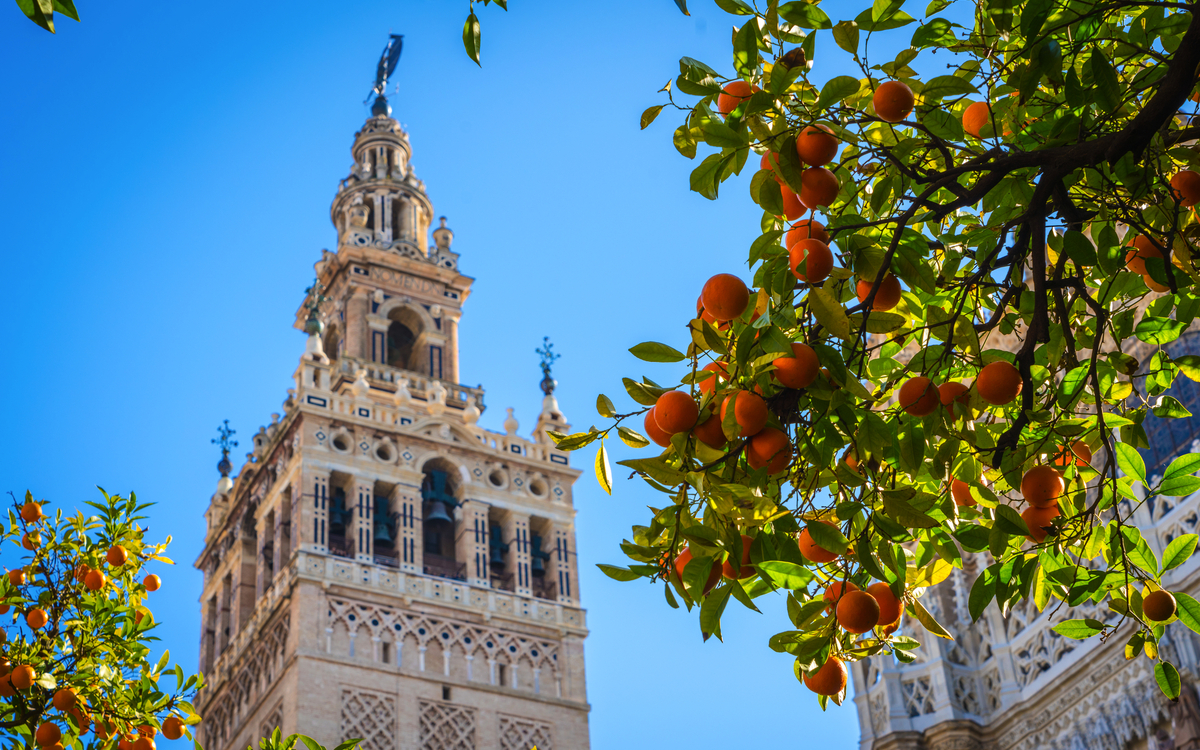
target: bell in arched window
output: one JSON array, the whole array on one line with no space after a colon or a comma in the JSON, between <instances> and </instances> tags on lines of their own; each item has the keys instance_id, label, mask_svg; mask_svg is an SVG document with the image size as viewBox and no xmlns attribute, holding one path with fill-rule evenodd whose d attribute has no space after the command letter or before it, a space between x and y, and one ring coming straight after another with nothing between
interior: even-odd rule
<instances>
[{"instance_id":1,"label":"bell in arched window","mask_svg":"<svg viewBox=\"0 0 1200 750\"><path fill-rule=\"evenodd\" d=\"M492 524L490 528L489 551L489 563L494 570L502 569L505 565L504 553L508 551L509 545L502 542L502 528L497 524Z\"/></svg>"},{"instance_id":2,"label":"bell in arched window","mask_svg":"<svg viewBox=\"0 0 1200 750\"><path fill-rule=\"evenodd\" d=\"M377 497L375 501L375 507L373 521L373 538L376 545L393 545L395 536L394 529L394 521L389 514L386 500Z\"/></svg>"},{"instance_id":3,"label":"bell in arched window","mask_svg":"<svg viewBox=\"0 0 1200 750\"><path fill-rule=\"evenodd\" d=\"M531 538L532 543L531 560L531 572L533 576L540 577L545 576L546 567L545 563L550 559L551 555L541 550L542 541L542 537L534 534Z\"/></svg>"}]
</instances>

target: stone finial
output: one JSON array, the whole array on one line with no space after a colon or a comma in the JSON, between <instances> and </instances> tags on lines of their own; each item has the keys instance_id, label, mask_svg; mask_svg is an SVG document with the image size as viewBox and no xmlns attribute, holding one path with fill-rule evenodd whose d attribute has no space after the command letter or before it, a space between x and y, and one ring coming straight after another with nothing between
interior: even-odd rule
<instances>
[{"instance_id":1,"label":"stone finial","mask_svg":"<svg viewBox=\"0 0 1200 750\"><path fill-rule=\"evenodd\" d=\"M434 416L441 414L446 408L446 401L447 391L440 381L436 380L432 380L427 392L428 404L429 413Z\"/></svg>"},{"instance_id":2,"label":"stone finial","mask_svg":"<svg viewBox=\"0 0 1200 750\"><path fill-rule=\"evenodd\" d=\"M481 411L478 407L476 397L473 395L468 398L468 403L463 412L463 420L468 425L474 425L478 420L481 415Z\"/></svg>"},{"instance_id":3,"label":"stone finial","mask_svg":"<svg viewBox=\"0 0 1200 750\"><path fill-rule=\"evenodd\" d=\"M440 250L449 250L451 246L453 238L453 232L446 225L446 216L439 217L440 222L440 226L433 231L433 237L436 247Z\"/></svg>"},{"instance_id":4,"label":"stone finial","mask_svg":"<svg viewBox=\"0 0 1200 750\"><path fill-rule=\"evenodd\" d=\"M411 399L411 392L409 391L407 378L402 377L396 382L397 388L393 395L393 403L398 407L406 407L410 405Z\"/></svg>"},{"instance_id":5,"label":"stone finial","mask_svg":"<svg viewBox=\"0 0 1200 750\"><path fill-rule=\"evenodd\" d=\"M361 368L356 371L356 378L351 387L351 390L356 399L365 399L370 391L370 386L366 379L367 375L366 369Z\"/></svg>"},{"instance_id":6,"label":"stone finial","mask_svg":"<svg viewBox=\"0 0 1200 750\"><path fill-rule=\"evenodd\" d=\"M514 415L514 408L509 406L506 410L507 416L503 424L507 434L510 435L516 435L519 427L519 423Z\"/></svg>"}]
</instances>

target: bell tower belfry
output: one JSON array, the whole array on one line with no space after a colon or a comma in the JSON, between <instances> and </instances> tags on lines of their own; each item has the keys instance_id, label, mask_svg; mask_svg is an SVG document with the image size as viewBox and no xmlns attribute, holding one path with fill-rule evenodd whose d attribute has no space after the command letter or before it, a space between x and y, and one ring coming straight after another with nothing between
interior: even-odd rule
<instances>
[{"instance_id":1,"label":"bell tower belfry","mask_svg":"<svg viewBox=\"0 0 1200 750\"><path fill-rule=\"evenodd\" d=\"M330 212L337 234L337 252L323 251L295 324L309 336L282 410L253 436L253 448L235 477L228 458L206 513L207 541L195 565L204 572L200 660L208 685L199 698L201 743L209 750L240 750L276 727L313 736L328 746L360 736L365 750L575 750L589 747L583 645L587 632L579 595L571 486L580 473L545 433L569 428L555 398L549 345L542 352L542 404L532 436L523 438L511 408L502 434L479 427L485 392L460 383L458 326L473 280L461 274L444 217L435 224L432 203L412 167L410 142L389 108L378 81L370 117L354 138L352 171L340 184ZM395 36L379 65L399 55Z\"/></svg>"}]
</instances>

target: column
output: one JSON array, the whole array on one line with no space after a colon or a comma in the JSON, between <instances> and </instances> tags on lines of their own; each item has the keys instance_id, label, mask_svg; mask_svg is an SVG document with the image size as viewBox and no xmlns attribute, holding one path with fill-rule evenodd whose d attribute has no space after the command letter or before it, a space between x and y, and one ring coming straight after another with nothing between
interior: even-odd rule
<instances>
[{"instance_id":1,"label":"column","mask_svg":"<svg viewBox=\"0 0 1200 750\"><path fill-rule=\"evenodd\" d=\"M445 379L456 384L460 383L459 376L458 327L458 317L447 312L442 316L446 329L447 343L445 357L445 364L446 368Z\"/></svg>"},{"instance_id":2,"label":"column","mask_svg":"<svg viewBox=\"0 0 1200 750\"><path fill-rule=\"evenodd\" d=\"M250 620L256 604L257 548L257 533L254 538L244 538L240 540L239 559L235 563L235 578L234 600L232 606L233 620L231 628L231 635L240 632Z\"/></svg>"},{"instance_id":3,"label":"column","mask_svg":"<svg viewBox=\"0 0 1200 750\"><path fill-rule=\"evenodd\" d=\"M553 524L551 533L553 548L546 550L551 552L550 571L556 584L557 601L561 603L572 603L579 600L577 577L575 573L575 561L574 538L569 526L557 522Z\"/></svg>"},{"instance_id":4,"label":"column","mask_svg":"<svg viewBox=\"0 0 1200 750\"><path fill-rule=\"evenodd\" d=\"M398 484L394 489L390 498L391 509L399 514L396 544L400 569L405 572L414 573L423 573L422 558L423 560L422 510L418 487Z\"/></svg>"},{"instance_id":5,"label":"column","mask_svg":"<svg viewBox=\"0 0 1200 750\"><path fill-rule=\"evenodd\" d=\"M302 548L321 553L328 553L327 536L329 489L328 485L329 477L327 473L319 473L306 471L303 476L303 488L300 505L302 509L301 517L303 522L299 534Z\"/></svg>"},{"instance_id":6,"label":"column","mask_svg":"<svg viewBox=\"0 0 1200 750\"><path fill-rule=\"evenodd\" d=\"M355 545L355 559L360 562L373 563L373 482L364 479L356 478L354 485L354 527L351 537Z\"/></svg>"},{"instance_id":7,"label":"column","mask_svg":"<svg viewBox=\"0 0 1200 750\"><path fill-rule=\"evenodd\" d=\"M362 359L370 359L370 343L368 339L366 321L369 310L369 291L361 286L355 286L345 305L345 350L348 355Z\"/></svg>"},{"instance_id":8,"label":"column","mask_svg":"<svg viewBox=\"0 0 1200 750\"><path fill-rule=\"evenodd\" d=\"M290 550L286 549L290 544L290 525L292 497L293 490L290 485L280 495L278 499L275 514L275 523L273 531L274 542L272 563L274 574L278 575L282 566L290 557Z\"/></svg>"},{"instance_id":9,"label":"column","mask_svg":"<svg viewBox=\"0 0 1200 750\"><path fill-rule=\"evenodd\" d=\"M255 558L255 602L259 599L270 585L273 574L268 568L264 552L269 539L274 547L274 511L272 510L257 520L256 527Z\"/></svg>"},{"instance_id":10,"label":"column","mask_svg":"<svg viewBox=\"0 0 1200 750\"><path fill-rule=\"evenodd\" d=\"M472 585L487 586L489 581L488 568L488 505L478 500L465 500L461 506L461 520L457 527L457 535L455 541L455 553L458 560L466 564L467 582Z\"/></svg>"},{"instance_id":11,"label":"column","mask_svg":"<svg viewBox=\"0 0 1200 750\"><path fill-rule=\"evenodd\" d=\"M503 524L504 537L510 541L509 556L509 564L513 566L514 576L514 589L517 594L532 596L530 576L530 556L531 548L529 528L529 516L514 511L509 513Z\"/></svg>"},{"instance_id":12,"label":"column","mask_svg":"<svg viewBox=\"0 0 1200 750\"><path fill-rule=\"evenodd\" d=\"M386 241L391 241L394 237L392 222L393 209L392 205L393 201L393 194L386 194L383 199L382 228L383 236ZM386 172L386 152L381 149L380 160Z\"/></svg>"}]
</instances>

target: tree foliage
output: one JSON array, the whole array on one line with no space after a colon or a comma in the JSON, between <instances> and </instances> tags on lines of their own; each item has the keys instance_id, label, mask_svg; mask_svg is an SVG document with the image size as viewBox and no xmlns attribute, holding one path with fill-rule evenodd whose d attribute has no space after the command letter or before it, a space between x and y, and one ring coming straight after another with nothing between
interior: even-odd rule
<instances>
[{"instance_id":1,"label":"tree foliage","mask_svg":"<svg viewBox=\"0 0 1200 750\"><path fill-rule=\"evenodd\" d=\"M627 378L624 389L637 408L620 410L604 395L596 403L605 427L554 438L565 451L601 441L596 470L606 492L612 485L603 441L615 433L633 448L662 444L661 454L621 462L663 497L621 547L633 565L601 568L617 580L661 580L669 606L698 606L702 634L720 636L720 617L731 598L749 608L767 592L784 591L791 623L769 646L796 656L796 675L839 703L845 693L824 667L886 652L906 662L917 642L883 621L860 635L847 630L835 584L881 582L930 635L951 637L921 604L922 593L962 565L963 552L991 554L969 595L972 618L994 600L1003 610L1028 597L1041 609L1106 602L1120 619L1064 621L1058 631L1072 639L1121 633L1129 654L1157 659L1157 641L1175 618L1200 633L1200 605L1185 594L1155 596L1166 571L1188 560L1197 537L1175 539L1160 560L1132 520L1133 511L1157 496L1185 496L1200 488L1200 455L1181 455L1160 478L1150 478L1137 449L1146 445L1145 417L1192 418L1167 392L1178 375L1200 381L1200 358L1166 352L1200 312L1195 181L1199 127L1188 118L1200 63L1200 7L1197 3L1071 0L932 0L919 21L902 0L878 0L852 18L833 21L817 2L716 0L735 21L727 73L687 56L663 90L668 100L641 115L643 129L666 111L682 112L672 140L680 154L696 161L690 188L714 201L729 178L751 167L750 196L764 211L748 248L749 302L713 279L681 341L639 344L630 351L647 362L675 363L675 385ZM804 387L787 387L779 380L808 351L822 368ZM853 59L856 75L820 64L830 41ZM820 249L803 239L826 231L834 267L818 270ZM1180 684L1174 666L1158 663L1159 685L1173 698ZM827 164L811 145L825 136L811 127L827 127L835 146ZM806 208L821 211L823 227L795 228ZM890 61L873 52L881 43L904 48ZM765 429L750 417L759 399L766 403ZM716 307L740 301L746 309L722 316ZM871 594L882 607L889 596L876 585Z\"/></svg>"},{"instance_id":2,"label":"tree foliage","mask_svg":"<svg viewBox=\"0 0 1200 750\"><path fill-rule=\"evenodd\" d=\"M78 13L72 0L16 0L17 5L29 19L51 33L55 33L54 16L56 12L74 20L79 21Z\"/></svg>"},{"instance_id":3,"label":"tree foliage","mask_svg":"<svg viewBox=\"0 0 1200 750\"><path fill-rule=\"evenodd\" d=\"M152 561L172 564L163 554L170 541L148 543L141 523L147 504L103 492L103 502L87 502L92 515L44 512L49 509L26 493L24 504L14 500L2 538L7 574L0 582L0 615L4 615L0 640L0 735L8 747L109 747L119 742L122 750L153 750L158 731L170 738L191 737L189 726L201 721L190 702L204 684L201 676L188 676L178 664L171 667L169 651L153 660L155 620L148 604L161 581L145 569Z\"/></svg>"}]
</instances>

